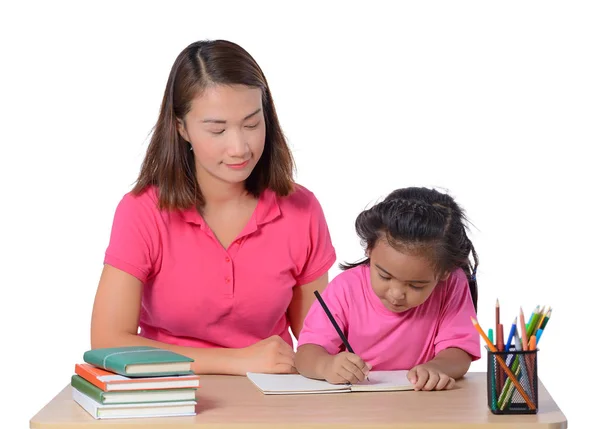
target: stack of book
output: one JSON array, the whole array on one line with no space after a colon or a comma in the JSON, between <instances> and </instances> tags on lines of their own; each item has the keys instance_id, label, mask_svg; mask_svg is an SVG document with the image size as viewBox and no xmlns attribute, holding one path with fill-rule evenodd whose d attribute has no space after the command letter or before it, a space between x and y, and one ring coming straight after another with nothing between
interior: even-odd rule
<instances>
[{"instance_id":1,"label":"stack of book","mask_svg":"<svg viewBox=\"0 0 600 429\"><path fill-rule=\"evenodd\" d=\"M159 417L195 415L196 402L195 398L196 390L199 386L199 377L191 371L192 359L167 350L151 347L128 347L95 349L85 352L83 357L84 363L75 364L75 372L71 380L73 400L77 403L95 419Z\"/></svg>"}]
</instances>

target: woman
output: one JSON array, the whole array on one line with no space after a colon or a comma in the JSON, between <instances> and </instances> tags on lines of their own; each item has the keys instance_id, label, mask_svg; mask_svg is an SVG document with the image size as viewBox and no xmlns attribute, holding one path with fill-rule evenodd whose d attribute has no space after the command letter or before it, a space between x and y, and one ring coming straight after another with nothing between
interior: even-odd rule
<instances>
[{"instance_id":1,"label":"woman","mask_svg":"<svg viewBox=\"0 0 600 429\"><path fill-rule=\"evenodd\" d=\"M204 41L191 44L179 54L171 70L157 122L134 189L123 197L117 208L94 305L91 330L92 348L149 345L172 350L195 359L193 370L198 373L244 374L248 371L278 373L295 372L294 355L289 327L297 338L305 316L314 299L313 290L323 290L328 282L328 272L336 257L320 204L311 192L292 181L293 158L282 133L266 79L254 59L238 45L225 41Z\"/></svg>"}]
</instances>

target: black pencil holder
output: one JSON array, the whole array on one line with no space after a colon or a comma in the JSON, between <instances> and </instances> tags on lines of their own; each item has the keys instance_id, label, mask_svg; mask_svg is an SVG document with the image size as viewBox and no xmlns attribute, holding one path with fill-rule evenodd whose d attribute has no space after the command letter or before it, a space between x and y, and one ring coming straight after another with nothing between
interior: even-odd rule
<instances>
[{"instance_id":1,"label":"black pencil holder","mask_svg":"<svg viewBox=\"0 0 600 429\"><path fill-rule=\"evenodd\" d=\"M537 350L519 351L512 348L507 351L487 352L487 387L488 407L493 414L536 414L538 409L538 395ZM512 375L506 372L507 367ZM518 382L516 386L514 380Z\"/></svg>"}]
</instances>

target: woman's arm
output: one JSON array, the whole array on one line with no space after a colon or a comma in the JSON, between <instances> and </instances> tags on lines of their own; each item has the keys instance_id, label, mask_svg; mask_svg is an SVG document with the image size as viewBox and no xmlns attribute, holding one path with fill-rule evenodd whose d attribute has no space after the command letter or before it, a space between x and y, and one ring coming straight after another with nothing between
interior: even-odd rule
<instances>
[{"instance_id":1,"label":"woman's arm","mask_svg":"<svg viewBox=\"0 0 600 429\"><path fill-rule=\"evenodd\" d=\"M109 265L105 265L101 277L96 295L92 314L91 331L91 348L99 348L144 345L167 349L194 359L192 370L197 373L208 374L222 374L245 375L246 371L269 372L291 372L293 367L293 353L287 344L279 336L271 337L245 348L198 348L177 346L148 339L137 335L142 292L142 283L133 276Z\"/></svg>"},{"instance_id":2,"label":"woman's arm","mask_svg":"<svg viewBox=\"0 0 600 429\"><path fill-rule=\"evenodd\" d=\"M318 290L320 294L324 290L328 283L328 274L327 272L320 277L312 282L303 285L299 285L294 288L292 300L288 308L288 315L292 332L297 340L303 326L304 320L313 302L316 298L313 291Z\"/></svg>"}]
</instances>

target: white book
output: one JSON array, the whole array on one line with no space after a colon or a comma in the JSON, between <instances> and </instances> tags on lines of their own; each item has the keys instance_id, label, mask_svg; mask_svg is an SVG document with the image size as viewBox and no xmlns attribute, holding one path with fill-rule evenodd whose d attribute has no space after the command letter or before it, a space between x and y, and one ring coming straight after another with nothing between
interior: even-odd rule
<instances>
[{"instance_id":1,"label":"white book","mask_svg":"<svg viewBox=\"0 0 600 429\"><path fill-rule=\"evenodd\" d=\"M72 387L72 398L77 403L95 419L134 418L159 417L184 416L191 416L196 414L195 409L196 401L165 402L125 404L101 404Z\"/></svg>"},{"instance_id":2,"label":"white book","mask_svg":"<svg viewBox=\"0 0 600 429\"><path fill-rule=\"evenodd\" d=\"M341 393L379 391L402 391L413 390L414 386L408 381L407 377L408 371L404 370L397 370L395 371L371 371L368 376L369 380L356 384L351 385L343 384L332 384L322 380L311 379L298 374L268 374L247 372L247 376L262 393L267 394L306 394L329 393Z\"/></svg>"}]
</instances>

